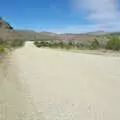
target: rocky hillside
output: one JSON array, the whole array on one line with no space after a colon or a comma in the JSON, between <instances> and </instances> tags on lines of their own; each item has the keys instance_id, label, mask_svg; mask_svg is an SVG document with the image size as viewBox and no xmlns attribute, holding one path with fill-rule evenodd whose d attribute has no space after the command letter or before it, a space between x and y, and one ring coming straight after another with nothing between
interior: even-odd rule
<instances>
[{"instance_id":1,"label":"rocky hillside","mask_svg":"<svg viewBox=\"0 0 120 120\"><path fill-rule=\"evenodd\" d=\"M45 32L37 32L30 30L18 30L13 28L10 24L0 17L0 38L3 39L7 40L10 39L18 39L31 40L42 39L46 39L50 38L51 39L55 39L55 35L57 35L55 33Z\"/></svg>"},{"instance_id":2,"label":"rocky hillside","mask_svg":"<svg viewBox=\"0 0 120 120\"><path fill-rule=\"evenodd\" d=\"M3 29L7 29L12 30L13 28L11 25L0 17L0 28Z\"/></svg>"}]
</instances>

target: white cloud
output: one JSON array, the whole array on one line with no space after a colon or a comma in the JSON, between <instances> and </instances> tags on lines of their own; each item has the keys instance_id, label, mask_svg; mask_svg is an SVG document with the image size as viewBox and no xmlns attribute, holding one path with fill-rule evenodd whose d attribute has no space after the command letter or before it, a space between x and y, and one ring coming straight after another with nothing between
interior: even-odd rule
<instances>
[{"instance_id":1,"label":"white cloud","mask_svg":"<svg viewBox=\"0 0 120 120\"><path fill-rule=\"evenodd\" d=\"M45 31L54 32L59 34L60 33L84 33L88 32L101 31L103 30L109 32L113 32L120 31L120 22L108 22L110 23L102 24L97 24L85 25L81 25L75 26L77 25L73 26L75 25L71 26L66 26L62 28L58 29L60 28L46 29L40 31Z\"/></svg>"},{"instance_id":2,"label":"white cloud","mask_svg":"<svg viewBox=\"0 0 120 120\"><path fill-rule=\"evenodd\" d=\"M120 31L120 23L119 19L120 14L118 8L117 0L71 0L71 4L73 9L80 13L83 12L84 12L86 16L84 17L89 21L93 21L94 24L91 24L87 25L83 24L68 26L63 27L65 28L55 29L57 28L49 29L49 31L50 31L58 33L82 33L94 31L98 31L102 30L111 32L112 31Z\"/></svg>"},{"instance_id":3,"label":"white cloud","mask_svg":"<svg viewBox=\"0 0 120 120\"><path fill-rule=\"evenodd\" d=\"M86 19L90 20L88 21L92 21L96 24L92 26L94 26L98 28L98 29L111 30L111 29L115 30L115 26L117 30L119 25L120 28L120 22L118 22L120 17L120 14L118 8L117 0L73 0L72 2L72 6L74 6L74 10L76 7L76 10L80 12L83 11L87 14Z\"/></svg>"},{"instance_id":4,"label":"white cloud","mask_svg":"<svg viewBox=\"0 0 120 120\"><path fill-rule=\"evenodd\" d=\"M106 22L110 20L110 21L113 20L117 19L117 18L119 14L117 2L117 0L74 0L76 4L77 8L81 9L81 8L87 12L88 12L88 18L94 20L96 20L98 22Z\"/></svg>"}]
</instances>

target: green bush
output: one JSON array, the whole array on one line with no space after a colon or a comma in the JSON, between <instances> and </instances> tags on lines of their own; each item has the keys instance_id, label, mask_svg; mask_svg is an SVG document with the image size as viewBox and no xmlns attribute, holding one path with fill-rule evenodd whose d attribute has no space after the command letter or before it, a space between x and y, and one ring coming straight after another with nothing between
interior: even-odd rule
<instances>
[{"instance_id":1,"label":"green bush","mask_svg":"<svg viewBox=\"0 0 120 120\"><path fill-rule=\"evenodd\" d=\"M11 48L15 48L23 46L25 42L24 40L4 40L0 38L0 52L5 52L6 50L10 50Z\"/></svg>"},{"instance_id":2,"label":"green bush","mask_svg":"<svg viewBox=\"0 0 120 120\"><path fill-rule=\"evenodd\" d=\"M51 40L47 41L49 40L46 41L42 40L38 40L34 41L34 45L37 47L47 47L54 48L69 49L99 49L101 46L98 40L96 39L92 40L94 41L84 42L83 43L80 41L63 41Z\"/></svg>"},{"instance_id":3,"label":"green bush","mask_svg":"<svg viewBox=\"0 0 120 120\"><path fill-rule=\"evenodd\" d=\"M6 47L2 45L0 45L0 52L5 52L6 51Z\"/></svg>"},{"instance_id":4,"label":"green bush","mask_svg":"<svg viewBox=\"0 0 120 120\"><path fill-rule=\"evenodd\" d=\"M93 41L92 42L90 46L91 49L97 49L101 46L100 45L97 39L96 39Z\"/></svg>"},{"instance_id":5,"label":"green bush","mask_svg":"<svg viewBox=\"0 0 120 120\"><path fill-rule=\"evenodd\" d=\"M55 48L68 49L74 49L75 48L80 49L84 47L84 45L83 44L78 42L79 43L76 43L72 41L67 41L69 42L63 41L55 41L49 40L51 41L46 41L36 40L38 41L34 41L34 45L37 47L46 47Z\"/></svg>"},{"instance_id":6,"label":"green bush","mask_svg":"<svg viewBox=\"0 0 120 120\"><path fill-rule=\"evenodd\" d=\"M107 43L106 48L112 50L118 50L116 51L120 50L120 39L117 37L111 37L111 38Z\"/></svg>"},{"instance_id":7,"label":"green bush","mask_svg":"<svg viewBox=\"0 0 120 120\"><path fill-rule=\"evenodd\" d=\"M38 47L50 47L52 45L47 41L38 41L38 40L34 42L34 45Z\"/></svg>"},{"instance_id":8,"label":"green bush","mask_svg":"<svg viewBox=\"0 0 120 120\"><path fill-rule=\"evenodd\" d=\"M7 42L4 40L0 38L0 52L5 52L7 47Z\"/></svg>"}]
</instances>

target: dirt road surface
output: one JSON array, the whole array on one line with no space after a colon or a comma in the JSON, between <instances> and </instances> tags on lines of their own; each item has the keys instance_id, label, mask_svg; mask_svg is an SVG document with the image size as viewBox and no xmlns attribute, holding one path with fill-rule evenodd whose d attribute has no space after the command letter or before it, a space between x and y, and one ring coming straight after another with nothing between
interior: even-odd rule
<instances>
[{"instance_id":1,"label":"dirt road surface","mask_svg":"<svg viewBox=\"0 0 120 120\"><path fill-rule=\"evenodd\" d=\"M114 57L97 55L85 54L74 53L70 52L58 51L50 49L36 48L31 42L27 42L24 48L20 48L5 56L0 62L0 120L120 120L120 57Z\"/></svg>"}]
</instances>

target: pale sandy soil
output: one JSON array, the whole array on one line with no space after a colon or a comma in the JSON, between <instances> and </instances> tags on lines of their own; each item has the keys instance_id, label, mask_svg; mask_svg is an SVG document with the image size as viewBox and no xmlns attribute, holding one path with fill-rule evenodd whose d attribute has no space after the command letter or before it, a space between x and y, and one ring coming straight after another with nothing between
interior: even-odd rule
<instances>
[{"instance_id":1,"label":"pale sandy soil","mask_svg":"<svg viewBox=\"0 0 120 120\"><path fill-rule=\"evenodd\" d=\"M84 54L52 50L53 49L45 49L37 48L28 42L24 48L17 49L1 61L0 68L0 120L120 120L120 57L114 57L98 55Z\"/></svg>"},{"instance_id":2,"label":"pale sandy soil","mask_svg":"<svg viewBox=\"0 0 120 120\"><path fill-rule=\"evenodd\" d=\"M59 51L70 52L75 53L79 53L84 54L82 53L87 54L100 55L105 56L109 56L120 57L120 51L107 50L103 49L95 50L90 50L84 49L86 50L78 49L67 49L69 50L65 49L61 49L57 48L59 49L55 48L55 50ZM49 49L54 49L52 48L46 48Z\"/></svg>"}]
</instances>

